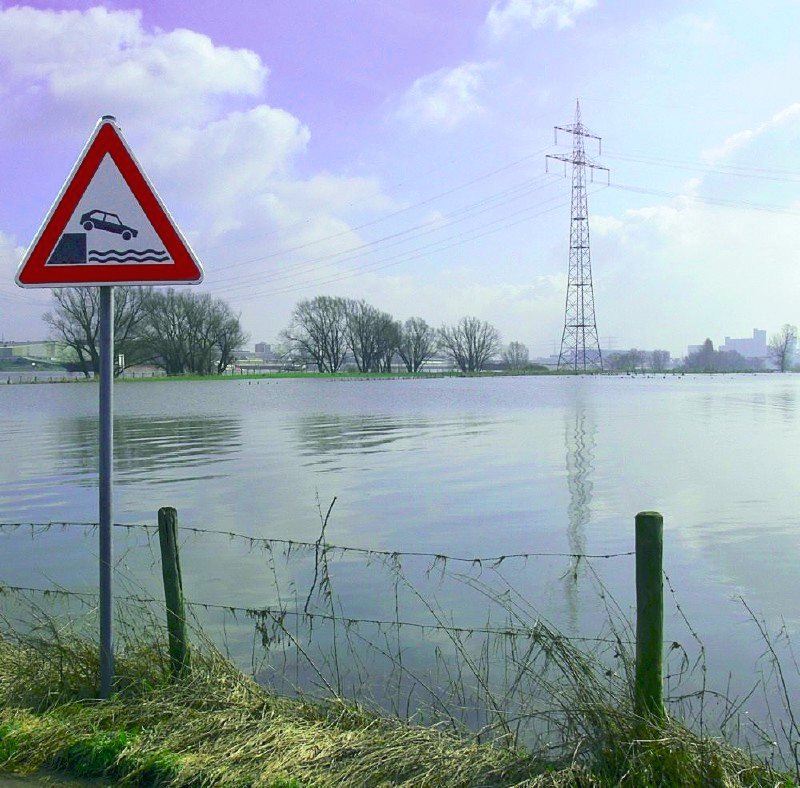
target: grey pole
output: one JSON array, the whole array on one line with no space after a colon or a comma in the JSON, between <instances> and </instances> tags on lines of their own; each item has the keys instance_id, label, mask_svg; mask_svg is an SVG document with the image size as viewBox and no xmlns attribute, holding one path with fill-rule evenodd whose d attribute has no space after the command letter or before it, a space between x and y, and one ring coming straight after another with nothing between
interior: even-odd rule
<instances>
[{"instance_id":1,"label":"grey pole","mask_svg":"<svg viewBox=\"0 0 800 788\"><path fill-rule=\"evenodd\" d=\"M111 695L114 672L112 626L112 563L113 481L113 401L114 295L112 286L100 286L99 338L100 349L99 360L99 579L100 601L99 605L100 621L100 696L105 699Z\"/></svg>"}]
</instances>

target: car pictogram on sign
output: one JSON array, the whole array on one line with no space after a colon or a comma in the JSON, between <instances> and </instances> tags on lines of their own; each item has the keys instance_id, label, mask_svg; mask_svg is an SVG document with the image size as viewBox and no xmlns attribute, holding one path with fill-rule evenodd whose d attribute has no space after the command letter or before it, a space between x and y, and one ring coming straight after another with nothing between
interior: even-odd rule
<instances>
[{"instance_id":1,"label":"car pictogram on sign","mask_svg":"<svg viewBox=\"0 0 800 788\"><path fill-rule=\"evenodd\" d=\"M113 233L120 234L124 240L128 240L138 235L138 230L123 224L118 215L113 213L96 209L82 214L79 221L86 231L90 231L95 228Z\"/></svg>"}]
</instances>

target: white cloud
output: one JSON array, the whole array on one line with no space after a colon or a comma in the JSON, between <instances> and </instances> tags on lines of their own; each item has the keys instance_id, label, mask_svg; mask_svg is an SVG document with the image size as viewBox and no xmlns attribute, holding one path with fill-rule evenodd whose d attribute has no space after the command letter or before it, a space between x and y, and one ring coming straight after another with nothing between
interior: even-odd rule
<instances>
[{"instance_id":1,"label":"white cloud","mask_svg":"<svg viewBox=\"0 0 800 788\"><path fill-rule=\"evenodd\" d=\"M291 164L305 153L310 137L310 130L289 113L262 104L246 112L234 112L199 129L169 130L159 144L148 145L144 152L156 183L163 182L166 203L185 206L190 226L196 228L192 241L199 253L209 247L222 262L261 257L301 246L300 259L330 255L363 243L348 222L346 217L396 209L397 204L385 196L377 179L322 173L298 179ZM208 281L216 279L210 269ZM291 257L288 250L283 259Z\"/></svg>"},{"instance_id":2,"label":"white cloud","mask_svg":"<svg viewBox=\"0 0 800 788\"><path fill-rule=\"evenodd\" d=\"M207 36L184 29L148 32L142 27L140 11L111 11L98 7L83 11L47 11L23 6L0 10L0 70L7 92L20 87L30 94L44 91L59 104L81 109L96 116L109 112L116 114L125 122L162 123L179 116L181 122L199 122L212 116L220 98L235 96L253 97L261 93L269 71L253 51L216 46Z\"/></svg>"},{"instance_id":3,"label":"white cloud","mask_svg":"<svg viewBox=\"0 0 800 788\"><path fill-rule=\"evenodd\" d=\"M0 231L0 282L4 285L11 283L13 284L17 269L25 250L20 246L16 244L14 240L11 236ZM13 288L3 289L2 293L11 292L15 292L16 284Z\"/></svg>"},{"instance_id":4,"label":"white cloud","mask_svg":"<svg viewBox=\"0 0 800 788\"><path fill-rule=\"evenodd\" d=\"M554 25L559 30L574 26L577 16L596 6L596 0L497 0L489 10L486 20L486 25L491 35L496 38L501 38L520 28L529 29L538 29L550 24Z\"/></svg>"},{"instance_id":5,"label":"white cloud","mask_svg":"<svg viewBox=\"0 0 800 788\"><path fill-rule=\"evenodd\" d=\"M800 118L800 102L795 102L776 113L770 118L752 129L741 130L727 137L719 147L703 151L703 157L710 164L715 164L728 158L736 151L768 132L781 127L792 121Z\"/></svg>"},{"instance_id":6,"label":"white cloud","mask_svg":"<svg viewBox=\"0 0 800 788\"><path fill-rule=\"evenodd\" d=\"M221 119L200 126L165 130L158 140L153 140L142 148L142 159L146 160L156 182L168 184L164 191L193 211L192 222L205 240L242 227L262 227L272 214L275 201L270 188L275 179L288 177L293 159L304 152L310 136L308 129L296 118L285 111L264 105L259 105L249 110L231 112Z\"/></svg>"},{"instance_id":7,"label":"white cloud","mask_svg":"<svg viewBox=\"0 0 800 788\"><path fill-rule=\"evenodd\" d=\"M50 306L50 294L48 290L23 290L16 285L14 279L20 262L25 250L16 243L13 237L0 232L0 338L6 341L20 341L40 338L44 333L44 327L41 321L41 315Z\"/></svg>"},{"instance_id":8,"label":"white cloud","mask_svg":"<svg viewBox=\"0 0 800 788\"><path fill-rule=\"evenodd\" d=\"M255 52L218 46L206 36L187 30L145 30L140 13L94 8L84 12L58 12L16 7L0 11L0 90L7 100L0 122L14 131L29 127L32 107L39 115L39 128L44 132L35 147L52 146L54 132L73 140L77 134L88 135L95 118L108 111L116 114L141 163L206 266L208 286L235 305L243 293L249 294L263 272L272 273L297 257L284 250L309 244L306 256L323 255L362 243L346 219L353 214L373 216L375 211L396 206L383 195L376 179L338 176L332 173L298 177L295 164L306 154L311 135L307 125L287 111L259 102L269 70ZM0 259L12 283L18 257L9 251L0 242ZM11 285L8 296L0 290L3 302L31 297ZM254 319L263 322L263 310L254 309Z\"/></svg>"},{"instance_id":9,"label":"white cloud","mask_svg":"<svg viewBox=\"0 0 800 788\"><path fill-rule=\"evenodd\" d=\"M324 208L345 214L362 207L366 204L375 209L394 210L398 208L398 204L384 195L381 191L380 184L376 178L338 176L324 172L315 175L305 181L285 181L276 185L276 190L281 196L291 199L302 198L304 204L318 208Z\"/></svg>"},{"instance_id":10,"label":"white cloud","mask_svg":"<svg viewBox=\"0 0 800 788\"><path fill-rule=\"evenodd\" d=\"M484 86L484 74L491 64L470 62L451 69L443 69L417 79L402 98L396 115L416 127L434 127L446 130L451 130L460 124L467 118L481 112L483 108L480 99L480 94Z\"/></svg>"},{"instance_id":11,"label":"white cloud","mask_svg":"<svg viewBox=\"0 0 800 788\"><path fill-rule=\"evenodd\" d=\"M630 210L617 219L593 216L591 226L603 229L595 234L592 252L594 280L600 331L625 338L629 344L644 347L666 345L671 351L685 354L687 344L700 343L707 335L717 343L727 336L748 336L754 327L774 331L784 322L797 323L796 293L800 287L800 270L790 262L795 258L796 225L784 215L738 208L716 208L685 197L671 203Z\"/></svg>"},{"instance_id":12,"label":"white cloud","mask_svg":"<svg viewBox=\"0 0 800 788\"><path fill-rule=\"evenodd\" d=\"M563 320L564 298L566 275L530 275L525 283L506 281L486 282L485 271L467 267L454 267L442 270L427 270L425 276L400 274L362 276L358 281L358 294L403 321L412 316L420 316L436 327L457 322L461 317L473 315L489 322L500 330L504 342L521 341L528 345L533 355L549 354L553 350L548 341L552 334L552 327ZM348 295L346 282L341 294Z\"/></svg>"}]
</instances>

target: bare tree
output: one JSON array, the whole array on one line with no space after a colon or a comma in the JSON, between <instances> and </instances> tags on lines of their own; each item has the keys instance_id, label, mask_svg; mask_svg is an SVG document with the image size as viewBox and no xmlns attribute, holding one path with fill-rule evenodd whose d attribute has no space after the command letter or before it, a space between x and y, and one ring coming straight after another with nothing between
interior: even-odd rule
<instances>
[{"instance_id":1,"label":"bare tree","mask_svg":"<svg viewBox=\"0 0 800 788\"><path fill-rule=\"evenodd\" d=\"M79 367L86 377L99 372L99 288L94 287L54 288L53 293L54 307L42 317L55 337L73 350ZM114 293L114 340L115 376L125 368L145 360L147 352L142 339L150 290L142 287L116 287ZM120 356L125 358L121 368L118 363Z\"/></svg>"},{"instance_id":2,"label":"bare tree","mask_svg":"<svg viewBox=\"0 0 800 788\"><path fill-rule=\"evenodd\" d=\"M400 331L399 341L397 350L405 365L408 372L417 373L423 364L433 356L438 347L438 332L422 318L412 317L405 322Z\"/></svg>"},{"instance_id":3,"label":"bare tree","mask_svg":"<svg viewBox=\"0 0 800 788\"><path fill-rule=\"evenodd\" d=\"M188 373L207 375L224 372L231 360L233 351L247 340L247 335L242 331L238 316L234 315L226 302L213 298L208 294L198 294L186 291L178 292L170 288L165 291L154 291L148 303L146 342L153 362L162 367L168 375Z\"/></svg>"},{"instance_id":4,"label":"bare tree","mask_svg":"<svg viewBox=\"0 0 800 788\"><path fill-rule=\"evenodd\" d=\"M666 369L670 362L670 353L666 350L653 350L651 354L651 369L655 372L662 372Z\"/></svg>"},{"instance_id":5,"label":"bare tree","mask_svg":"<svg viewBox=\"0 0 800 788\"><path fill-rule=\"evenodd\" d=\"M380 326L377 354L379 360L378 365L379 371L391 373L392 369L392 363L398 351L401 337L402 325L386 313L383 313L384 317Z\"/></svg>"},{"instance_id":6,"label":"bare tree","mask_svg":"<svg viewBox=\"0 0 800 788\"><path fill-rule=\"evenodd\" d=\"M784 372L792 366L793 358L796 349L797 341L797 327L790 324L785 324L779 332L771 336L768 348L769 355L781 372Z\"/></svg>"},{"instance_id":7,"label":"bare tree","mask_svg":"<svg viewBox=\"0 0 800 788\"><path fill-rule=\"evenodd\" d=\"M635 372L643 369L645 361L645 352L636 348L632 348L627 352L629 367L630 371Z\"/></svg>"},{"instance_id":8,"label":"bare tree","mask_svg":"<svg viewBox=\"0 0 800 788\"><path fill-rule=\"evenodd\" d=\"M183 313L184 306L180 296L170 287L167 291L154 291L149 304L146 341L152 361L170 375L180 374L186 371L188 363L187 347L184 338L185 317Z\"/></svg>"},{"instance_id":9,"label":"bare tree","mask_svg":"<svg viewBox=\"0 0 800 788\"><path fill-rule=\"evenodd\" d=\"M227 304L222 303L217 317L218 325L215 344L218 354L216 365L216 374L223 374L234 359L234 352L246 344L250 337L242 330L240 322L240 315L234 315Z\"/></svg>"},{"instance_id":10,"label":"bare tree","mask_svg":"<svg viewBox=\"0 0 800 788\"><path fill-rule=\"evenodd\" d=\"M717 356L715 352L712 340L708 337L704 342L698 354L692 354L698 356L695 360L696 365L704 372L711 372L718 371L719 364Z\"/></svg>"},{"instance_id":11,"label":"bare tree","mask_svg":"<svg viewBox=\"0 0 800 788\"><path fill-rule=\"evenodd\" d=\"M524 369L529 365L529 352L527 346L522 343L514 341L510 343L503 353L503 360L509 369L517 371Z\"/></svg>"},{"instance_id":12,"label":"bare tree","mask_svg":"<svg viewBox=\"0 0 800 788\"><path fill-rule=\"evenodd\" d=\"M398 342L397 328L391 315L381 311L362 300L350 300L346 301L346 323L348 344L360 372L391 371L391 359L394 355Z\"/></svg>"},{"instance_id":13,"label":"bare tree","mask_svg":"<svg viewBox=\"0 0 800 788\"><path fill-rule=\"evenodd\" d=\"M474 372L482 370L488 360L499 351L500 343L500 335L496 328L485 321L481 321L475 317L464 317L455 326L447 326L443 325L439 332L441 346L450 356L462 372Z\"/></svg>"},{"instance_id":14,"label":"bare tree","mask_svg":"<svg viewBox=\"0 0 800 788\"><path fill-rule=\"evenodd\" d=\"M606 359L609 369L615 371L635 372L644 365L645 353L635 348L632 348L627 351L616 351L606 355Z\"/></svg>"},{"instance_id":15,"label":"bare tree","mask_svg":"<svg viewBox=\"0 0 800 788\"><path fill-rule=\"evenodd\" d=\"M707 338L699 350L688 355L684 364L685 371L696 372L730 372L741 371L758 368L758 364L751 360L745 358L736 351L715 351L711 340Z\"/></svg>"},{"instance_id":16,"label":"bare tree","mask_svg":"<svg viewBox=\"0 0 800 788\"><path fill-rule=\"evenodd\" d=\"M319 296L311 300L299 301L293 309L289 326L282 332L282 336L299 356L305 355L312 359L320 372L335 372L339 370L348 349L347 332L347 303L345 299L337 297Z\"/></svg>"}]
</instances>

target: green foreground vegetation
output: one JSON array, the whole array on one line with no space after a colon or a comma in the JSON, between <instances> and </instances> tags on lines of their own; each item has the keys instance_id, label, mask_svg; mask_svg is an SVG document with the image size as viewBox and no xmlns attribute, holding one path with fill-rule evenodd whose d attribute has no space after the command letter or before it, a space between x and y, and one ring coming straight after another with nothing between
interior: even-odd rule
<instances>
[{"instance_id":1,"label":"green foreground vegetation","mask_svg":"<svg viewBox=\"0 0 800 788\"><path fill-rule=\"evenodd\" d=\"M427 786L438 788L462 786L792 786L794 781L721 741L696 736L671 719L655 730L634 717L625 705L609 706L607 700L575 697L573 712L583 733L567 757L548 759L501 744L478 744L471 735L385 718L354 703L335 698L325 701L280 697L263 688L210 647L194 650L191 674L175 682L169 678L167 648L156 638L120 638L115 695L107 701L97 701L98 663L96 644L53 624L49 637L19 636L5 628L0 639L0 771L31 772L47 767L80 777L102 777L117 784L193 786L270 786L274 788L303 788L307 786Z\"/></svg>"}]
</instances>

